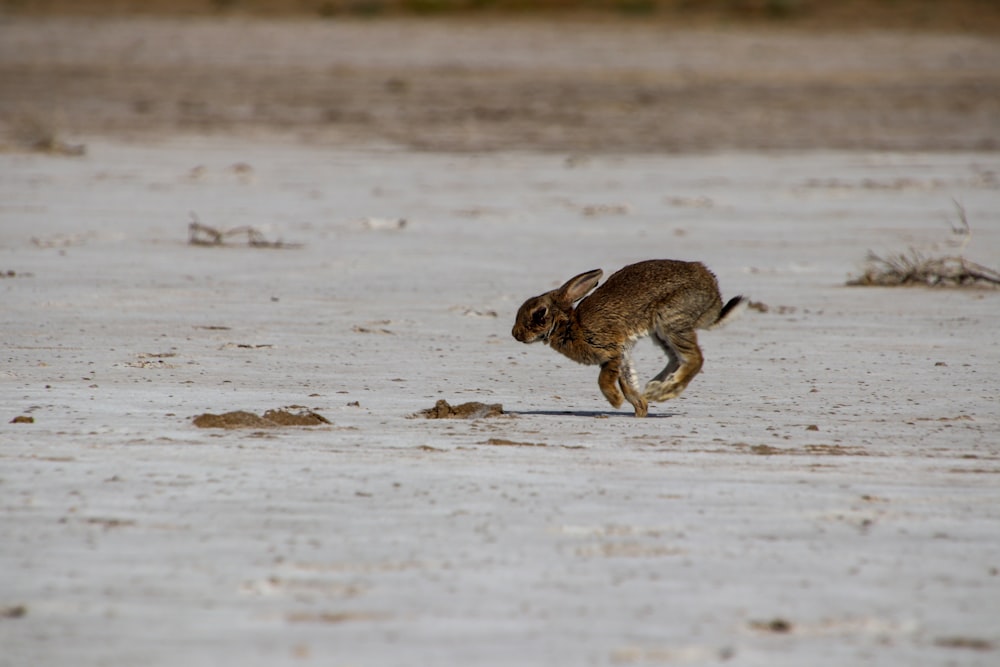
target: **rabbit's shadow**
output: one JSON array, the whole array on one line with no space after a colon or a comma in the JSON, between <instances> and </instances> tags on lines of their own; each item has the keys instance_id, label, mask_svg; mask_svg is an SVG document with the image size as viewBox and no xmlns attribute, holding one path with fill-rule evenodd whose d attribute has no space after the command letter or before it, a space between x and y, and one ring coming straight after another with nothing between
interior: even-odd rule
<instances>
[{"instance_id":1,"label":"rabbit's shadow","mask_svg":"<svg viewBox=\"0 0 1000 667\"><path fill-rule=\"evenodd\" d=\"M635 418L633 413L624 411L590 410L512 410L505 413L517 416L585 417L588 418L598 418L602 419L611 418L627 418L631 419ZM676 413L649 413L646 418L649 419L660 419L673 417Z\"/></svg>"}]
</instances>

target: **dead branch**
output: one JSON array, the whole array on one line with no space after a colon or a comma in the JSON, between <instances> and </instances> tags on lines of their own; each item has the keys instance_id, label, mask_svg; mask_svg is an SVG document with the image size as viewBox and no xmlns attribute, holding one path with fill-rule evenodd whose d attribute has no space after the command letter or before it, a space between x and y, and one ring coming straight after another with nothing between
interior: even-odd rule
<instances>
[{"instance_id":1,"label":"dead branch","mask_svg":"<svg viewBox=\"0 0 1000 667\"><path fill-rule=\"evenodd\" d=\"M201 246L220 246L225 244L225 239L235 236L247 235L247 246L258 248L300 248L302 244L292 244L281 241L268 241L260 231L251 226L239 226L226 230L222 230L203 224L195 213L190 212L191 220L189 224L189 244Z\"/></svg>"},{"instance_id":2,"label":"dead branch","mask_svg":"<svg viewBox=\"0 0 1000 667\"><path fill-rule=\"evenodd\" d=\"M971 286L981 284L1000 285L1000 272L969 260L961 256L929 257L912 247L906 252L884 256L868 251L864 273L859 277L849 280L847 284L853 286L892 286L915 285L942 286ZM951 223L953 233L963 236L959 249L963 250L971 239L972 233L964 207L953 199L958 212L959 224Z\"/></svg>"}]
</instances>

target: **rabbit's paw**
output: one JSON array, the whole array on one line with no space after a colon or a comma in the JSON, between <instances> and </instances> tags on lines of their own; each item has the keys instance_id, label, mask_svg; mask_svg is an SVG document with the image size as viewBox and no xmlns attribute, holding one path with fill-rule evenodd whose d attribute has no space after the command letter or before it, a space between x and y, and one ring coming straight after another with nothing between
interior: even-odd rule
<instances>
[{"instance_id":1,"label":"rabbit's paw","mask_svg":"<svg viewBox=\"0 0 1000 667\"><path fill-rule=\"evenodd\" d=\"M640 398L636 400L633 404L634 412L636 417L641 418L646 417L648 413L648 405L646 400Z\"/></svg>"},{"instance_id":2,"label":"rabbit's paw","mask_svg":"<svg viewBox=\"0 0 1000 667\"><path fill-rule=\"evenodd\" d=\"M660 402L675 398L680 395L684 387L678 383L670 380L660 381L654 380L647 383L644 389L643 395L646 400L652 402Z\"/></svg>"}]
</instances>

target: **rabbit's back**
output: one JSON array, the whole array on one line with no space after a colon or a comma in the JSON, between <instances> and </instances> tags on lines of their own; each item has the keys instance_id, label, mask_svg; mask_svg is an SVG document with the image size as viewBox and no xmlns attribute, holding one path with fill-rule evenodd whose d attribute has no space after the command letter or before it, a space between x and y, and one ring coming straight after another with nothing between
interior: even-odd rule
<instances>
[{"instance_id":1,"label":"rabbit's back","mask_svg":"<svg viewBox=\"0 0 1000 667\"><path fill-rule=\"evenodd\" d=\"M592 334L610 336L623 331L632 336L645 334L666 317L680 325L692 328L703 328L712 324L718 317L722 304L715 276L702 263L673 260L649 260L627 266L611 275L604 284L579 303L576 312L579 324Z\"/></svg>"}]
</instances>

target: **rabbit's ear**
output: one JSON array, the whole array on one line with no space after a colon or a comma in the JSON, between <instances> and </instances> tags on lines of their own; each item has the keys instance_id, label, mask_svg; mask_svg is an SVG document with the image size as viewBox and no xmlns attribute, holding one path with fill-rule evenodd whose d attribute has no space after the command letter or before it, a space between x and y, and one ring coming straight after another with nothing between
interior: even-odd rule
<instances>
[{"instance_id":1,"label":"rabbit's ear","mask_svg":"<svg viewBox=\"0 0 1000 667\"><path fill-rule=\"evenodd\" d=\"M581 299L596 286L603 274L602 269L596 269L578 275L568 281L556 291L556 295L561 299L565 300L569 305Z\"/></svg>"}]
</instances>

